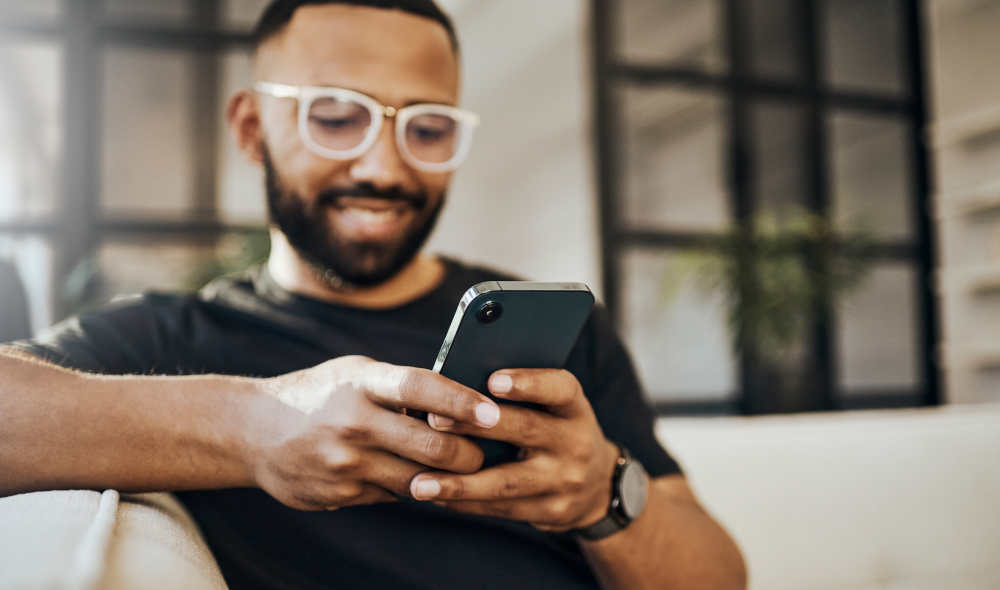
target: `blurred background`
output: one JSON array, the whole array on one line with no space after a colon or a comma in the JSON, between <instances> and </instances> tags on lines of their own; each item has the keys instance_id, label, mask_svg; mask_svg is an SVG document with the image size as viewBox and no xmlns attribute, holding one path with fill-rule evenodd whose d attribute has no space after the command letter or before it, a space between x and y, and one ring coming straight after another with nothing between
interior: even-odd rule
<instances>
[{"instance_id":1,"label":"blurred background","mask_svg":"<svg viewBox=\"0 0 1000 590\"><path fill-rule=\"evenodd\" d=\"M472 154L454 184L430 249L538 279L587 281L607 304L631 349L649 396L664 414L740 414L932 405L1000 399L1000 172L1000 78L989 64L1000 51L1000 3L986 0L438 0L456 22L463 48L464 104L484 119ZM0 335L0 341L22 337L120 293L151 289L194 289L215 274L250 264L267 254L262 176L234 149L221 118L229 95L250 83L249 32L267 0L0 0L0 262Z\"/></svg>"}]
</instances>

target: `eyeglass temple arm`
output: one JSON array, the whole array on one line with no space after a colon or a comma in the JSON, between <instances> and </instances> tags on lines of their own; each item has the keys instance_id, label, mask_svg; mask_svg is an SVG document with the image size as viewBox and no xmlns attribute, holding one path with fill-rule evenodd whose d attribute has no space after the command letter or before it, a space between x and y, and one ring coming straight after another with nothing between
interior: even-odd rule
<instances>
[{"instance_id":1,"label":"eyeglass temple arm","mask_svg":"<svg viewBox=\"0 0 1000 590\"><path fill-rule=\"evenodd\" d=\"M260 92L279 98L297 98L300 92L298 87L284 84L268 82L255 82L254 89Z\"/></svg>"}]
</instances>

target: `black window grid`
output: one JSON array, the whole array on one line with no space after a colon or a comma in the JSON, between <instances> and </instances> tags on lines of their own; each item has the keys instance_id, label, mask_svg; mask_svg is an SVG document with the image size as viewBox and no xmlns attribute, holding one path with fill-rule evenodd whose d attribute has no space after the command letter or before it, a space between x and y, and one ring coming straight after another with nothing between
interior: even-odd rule
<instances>
[{"instance_id":1,"label":"black window grid","mask_svg":"<svg viewBox=\"0 0 1000 590\"><path fill-rule=\"evenodd\" d=\"M694 67L629 63L618 56L617 20L620 0L591 0L592 70L594 104L595 156L601 229L604 300L616 322L622 325L622 254L636 245L656 249L715 249L720 243L718 236L707 232L664 231L629 228L621 218L623 169L618 157L623 137L621 108L615 92L625 85L706 90L728 98L728 184L733 221L747 223L754 212L752 190L747 173L751 136L749 109L752 100L773 99L804 106L808 112L807 141L808 192L806 202L809 212L828 217L830 208L828 143L824 115L834 109L864 114L900 117L907 125L909 155L912 162L910 202L914 239L903 241L882 240L861 252L853 252L834 238L834 249L840 253L883 261L901 261L911 264L917 273L916 292L920 390L889 390L853 391L850 396L841 395L836 385L837 350L833 344L835 311L829 302L818 305L811 347L818 360L817 391L806 392L802 408L816 410L888 408L939 404L941 399L939 371L936 354L939 333L937 305L933 289L934 229L930 215L930 161L924 138L926 115L922 8L919 0L901 0L903 75L907 87L903 97L830 87L824 80L823 14L818 0L803 0L799 25L805 50L806 73L798 82L773 78L751 72L744 35L747 4L741 0L722 0L724 40L729 69L721 74ZM724 400L662 401L654 404L662 414L755 414L763 404L751 380L752 342L742 341L738 361L738 388ZM811 265L829 263L809 243L797 245ZM741 298L750 294L743 288Z\"/></svg>"},{"instance_id":2,"label":"black window grid","mask_svg":"<svg viewBox=\"0 0 1000 590\"><path fill-rule=\"evenodd\" d=\"M62 183L54 216L42 219L0 221L0 235L41 235L49 240L53 248L52 276L54 285L105 240L127 240L141 237L182 239L219 237L227 233L248 233L260 231L260 225L224 222L216 216L217 125L220 84L217 59L224 51L252 49L251 33L219 29L222 0L190 0L190 21L162 26L152 22L126 22L105 16L101 0L62 0L61 16L54 20L10 17L0 21L0 34L9 40L39 39L59 42L62 56L62 118L63 122ZM187 51L205 58L197 60L193 97L194 115L191 123L197 131L189 148L195 174L195 207L186 218L126 217L102 212L100 197L102 89L103 78L114 73L102 71L102 52L108 47L124 47ZM54 289L52 308L55 319L72 312Z\"/></svg>"}]
</instances>

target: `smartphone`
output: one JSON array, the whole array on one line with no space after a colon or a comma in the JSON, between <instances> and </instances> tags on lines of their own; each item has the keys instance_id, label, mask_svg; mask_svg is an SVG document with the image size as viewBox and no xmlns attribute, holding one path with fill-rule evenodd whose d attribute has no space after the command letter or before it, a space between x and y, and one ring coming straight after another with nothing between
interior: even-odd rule
<instances>
[{"instance_id":1,"label":"smartphone","mask_svg":"<svg viewBox=\"0 0 1000 590\"><path fill-rule=\"evenodd\" d=\"M468 289L461 299L432 370L492 398L487 388L487 379L496 370L508 368L563 368L567 359L592 311L594 298L589 288L581 283L524 282L520 281L490 281L477 284ZM515 460L519 450L511 444L485 439L477 439L485 454L484 467Z\"/></svg>"}]
</instances>

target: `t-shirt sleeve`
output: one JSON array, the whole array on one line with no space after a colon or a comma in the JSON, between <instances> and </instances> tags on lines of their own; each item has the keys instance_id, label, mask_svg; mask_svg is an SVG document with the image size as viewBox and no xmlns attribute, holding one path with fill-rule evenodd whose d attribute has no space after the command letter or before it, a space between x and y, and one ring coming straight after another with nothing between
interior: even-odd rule
<instances>
[{"instance_id":1,"label":"t-shirt sleeve","mask_svg":"<svg viewBox=\"0 0 1000 590\"><path fill-rule=\"evenodd\" d=\"M596 307L569 360L567 366L580 379L606 437L610 440L623 445L639 460L652 477L681 473L681 468L660 444L654 433L655 414L645 398L628 352L615 332L604 307Z\"/></svg>"},{"instance_id":2,"label":"t-shirt sleeve","mask_svg":"<svg viewBox=\"0 0 1000 590\"><path fill-rule=\"evenodd\" d=\"M57 365L86 372L114 375L167 373L174 362L169 325L163 321L162 304L153 296L135 296L114 303L104 308L69 318L51 327L34 339L12 342L10 346Z\"/></svg>"}]
</instances>

